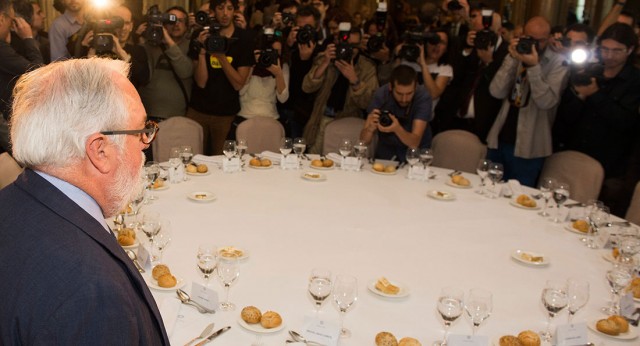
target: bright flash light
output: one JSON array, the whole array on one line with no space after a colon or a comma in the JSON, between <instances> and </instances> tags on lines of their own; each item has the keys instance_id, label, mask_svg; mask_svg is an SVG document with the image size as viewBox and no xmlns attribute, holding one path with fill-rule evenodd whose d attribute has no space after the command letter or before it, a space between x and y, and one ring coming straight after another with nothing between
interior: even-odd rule
<instances>
[{"instance_id":1,"label":"bright flash light","mask_svg":"<svg viewBox=\"0 0 640 346\"><path fill-rule=\"evenodd\" d=\"M91 0L92 3L95 8L102 9L107 8L110 4L110 0Z\"/></svg>"},{"instance_id":2,"label":"bright flash light","mask_svg":"<svg viewBox=\"0 0 640 346\"><path fill-rule=\"evenodd\" d=\"M574 50L573 50L571 54L571 59L573 63L580 64L585 63L588 58L588 52L584 49L579 48Z\"/></svg>"}]
</instances>

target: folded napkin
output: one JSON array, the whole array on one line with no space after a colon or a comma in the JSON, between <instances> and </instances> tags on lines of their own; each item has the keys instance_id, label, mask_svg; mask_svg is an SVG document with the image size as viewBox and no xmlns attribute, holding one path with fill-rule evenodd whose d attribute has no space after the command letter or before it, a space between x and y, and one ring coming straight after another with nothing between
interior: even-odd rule
<instances>
[{"instance_id":1,"label":"folded napkin","mask_svg":"<svg viewBox=\"0 0 640 346\"><path fill-rule=\"evenodd\" d=\"M206 156L201 154L197 154L191 159L195 162L202 163L210 163L220 165L222 165L223 160L224 156L222 155Z\"/></svg>"},{"instance_id":2,"label":"folded napkin","mask_svg":"<svg viewBox=\"0 0 640 346\"><path fill-rule=\"evenodd\" d=\"M270 151L263 151L260 155L261 157L270 159L274 164L279 164L280 162L281 157L281 153L277 153Z\"/></svg>"},{"instance_id":3,"label":"folded napkin","mask_svg":"<svg viewBox=\"0 0 640 346\"><path fill-rule=\"evenodd\" d=\"M159 310L163 320L168 336L171 337L174 328L176 324L181 303L178 299L166 297L160 303Z\"/></svg>"},{"instance_id":4,"label":"folded napkin","mask_svg":"<svg viewBox=\"0 0 640 346\"><path fill-rule=\"evenodd\" d=\"M342 156L336 153L328 153L326 156L327 158L332 160L337 164L341 164L342 160Z\"/></svg>"}]
</instances>

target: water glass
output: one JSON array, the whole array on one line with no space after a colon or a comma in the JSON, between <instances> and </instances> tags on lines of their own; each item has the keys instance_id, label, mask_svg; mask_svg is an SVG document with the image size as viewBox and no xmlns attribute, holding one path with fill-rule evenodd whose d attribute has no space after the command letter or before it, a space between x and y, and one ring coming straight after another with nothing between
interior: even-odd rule
<instances>
[{"instance_id":1,"label":"water glass","mask_svg":"<svg viewBox=\"0 0 640 346\"><path fill-rule=\"evenodd\" d=\"M229 293L230 287L238 278L240 273L239 270L239 259L236 257L227 257L219 256L216 271L218 278L225 289L225 293L226 297L225 301L221 302L220 305L221 310L226 311L231 311L235 310L235 304L229 300Z\"/></svg>"},{"instance_id":2,"label":"water glass","mask_svg":"<svg viewBox=\"0 0 640 346\"><path fill-rule=\"evenodd\" d=\"M551 326L551 319L556 316L556 314L568 306L568 299L566 282L553 281L548 280L544 288L541 297L542 302L548 313L546 330L540 333L542 340L548 342L552 339Z\"/></svg>"},{"instance_id":3,"label":"water glass","mask_svg":"<svg viewBox=\"0 0 640 346\"><path fill-rule=\"evenodd\" d=\"M560 218L560 212L561 207L568 199L570 195L570 187L568 183L564 182L558 182L553 190L553 198L557 206L556 215L553 221L557 223L564 222Z\"/></svg>"},{"instance_id":4,"label":"water glass","mask_svg":"<svg viewBox=\"0 0 640 346\"><path fill-rule=\"evenodd\" d=\"M207 286L209 282L211 275L215 270L217 262L218 252L218 247L212 244L203 244L199 246L197 254L197 267L199 271L202 275L204 280L204 285Z\"/></svg>"},{"instance_id":5,"label":"water glass","mask_svg":"<svg viewBox=\"0 0 640 346\"><path fill-rule=\"evenodd\" d=\"M571 324L573 317L578 310L585 306L589 299L590 290L588 281L570 278L567 282L567 286L568 304L567 306L569 314L568 315L568 323Z\"/></svg>"},{"instance_id":6,"label":"water glass","mask_svg":"<svg viewBox=\"0 0 640 346\"><path fill-rule=\"evenodd\" d=\"M487 319L491 314L493 305L492 302L492 293L486 290L478 288L475 288L470 290L468 297L465 302L465 310L473 326L473 335L476 335L477 330L483 321Z\"/></svg>"},{"instance_id":7,"label":"water glass","mask_svg":"<svg viewBox=\"0 0 640 346\"><path fill-rule=\"evenodd\" d=\"M541 179L538 187L541 195L545 202L545 206L543 210L537 214L544 217L549 217L548 208L550 199L552 198L553 192L557 183L555 179L546 177Z\"/></svg>"},{"instance_id":8,"label":"water glass","mask_svg":"<svg viewBox=\"0 0 640 346\"><path fill-rule=\"evenodd\" d=\"M334 284L333 291L333 297L335 305L340 314L341 327L340 338L347 338L351 336L351 332L344 327L344 315L350 310L357 300L358 295L357 280L355 277L342 275L338 275Z\"/></svg>"},{"instance_id":9,"label":"water glass","mask_svg":"<svg viewBox=\"0 0 640 346\"><path fill-rule=\"evenodd\" d=\"M461 289L453 287L444 287L442 290L438 298L437 309L444 322L445 327L443 339L438 341L434 342L434 346L442 346L447 345L448 330L452 323L460 317L463 311L463 299L464 293Z\"/></svg>"},{"instance_id":10,"label":"water glass","mask_svg":"<svg viewBox=\"0 0 640 346\"><path fill-rule=\"evenodd\" d=\"M308 291L314 303L316 314L317 316L323 304L327 297L331 294L332 288L332 275L330 271L326 269L320 268L314 268L311 272L309 279L308 287Z\"/></svg>"},{"instance_id":11,"label":"water glass","mask_svg":"<svg viewBox=\"0 0 640 346\"><path fill-rule=\"evenodd\" d=\"M491 161L487 159L481 159L478 163L477 168L476 166L476 171L481 180L480 188L475 192L483 196L486 193L485 188L485 181L488 176L488 172L490 167Z\"/></svg>"}]
</instances>

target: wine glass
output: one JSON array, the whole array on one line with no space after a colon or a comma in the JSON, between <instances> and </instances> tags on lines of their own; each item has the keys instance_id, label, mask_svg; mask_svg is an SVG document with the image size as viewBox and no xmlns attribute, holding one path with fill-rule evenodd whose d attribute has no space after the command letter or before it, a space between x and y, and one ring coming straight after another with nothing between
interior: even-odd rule
<instances>
[{"instance_id":1,"label":"wine glass","mask_svg":"<svg viewBox=\"0 0 640 346\"><path fill-rule=\"evenodd\" d=\"M350 155L352 151L353 147L353 142L349 139L343 139L340 144L339 149L340 155L342 156L343 160L344 161L346 157Z\"/></svg>"},{"instance_id":2,"label":"wine glass","mask_svg":"<svg viewBox=\"0 0 640 346\"><path fill-rule=\"evenodd\" d=\"M236 141L232 140L225 140L223 146L223 153L228 160L231 160L237 153L237 148Z\"/></svg>"},{"instance_id":3,"label":"wine glass","mask_svg":"<svg viewBox=\"0 0 640 346\"><path fill-rule=\"evenodd\" d=\"M609 208L603 205L593 206L587 218L589 223L589 230L586 244L588 248L595 249L600 248L596 241L596 237L601 226L609 221Z\"/></svg>"},{"instance_id":4,"label":"wine glass","mask_svg":"<svg viewBox=\"0 0 640 346\"><path fill-rule=\"evenodd\" d=\"M153 245L154 237L161 229L161 225L160 214L156 212L148 211L143 214L142 220L141 229L148 239L149 239L150 245Z\"/></svg>"},{"instance_id":5,"label":"wine glass","mask_svg":"<svg viewBox=\"0 0 640 346\"><path fill-rule=\"evenodd\" d=\"M293 141L291 138L287 137L283 137L281 140L280 147L279 149L284 158L285 163L286 162L287 156L292 152L293 148ZM285 169L286 165L285 166L284 161L281 165L282 168Z\"/></svg>"},{"instance_id":6,"label":"wine glass","mask_svg":"<svg viewBox=\"0 0 640 346\"><path fill-rule=\"evenodd\" d=\"M151 261L153 264L162 263L162 259L164 251L171 241L172 236L171 225L170 220L163 219L161 222L161 227L159 231L153 236L153 241L151 244L152 252Z\"/></svg>"},{"instance_id":7,"label":"wine glass","mask_svg":"<svg viewBox=\"0 0 640 346\"><path fill-rule=\"evenodd\" d=\"M297 156L299 161L303 160L302 159L302 156L304 153L306 149L306 141L303 137L298 137L294 139L294 141L293 148L294 152Z\"/></svg>"},{"instance_id":8,"label":"wine glass","mask_svg":"<svg viewBox=\"0 0 640 346\"><path fill-rule=\"evenodd\" d=\"M568 302L567 306L569 314L568 315L568 323L571 324L573 317L578 310L585 306L589 299L589 282L584 280L580 280L571 278L567 282L567 288Z\"/></svg>"},{"instance_id":9,"label":"wine glass","mask_svg":"<svg viewBox=\"0 0 640 346\"><path fill-rule=\"evenodd\" d=\"M145 196L144 191L141 191L141 192L134 196L131 201L130 203L134 220L133 222L136 223L138 222L138 215L142 206L145 201Z\"/></svg>"},{"instance_id":10,"label":"wine glass","mask_svg":"<svg viewBox=\"0 0 640 346\"><path fill-rule=\"evenodd\" d=\"M344 328L344 316L357 300L358 293L357 290L357 280L355 277L342 275L337 275L333 288L333 298L340 315L341 327L340 338L347 338L351 336L351 333L348 329Z\"/></svg>"},{"instance_id":11,"label":"wine glass","mask_svg":"<svg viewBox=\"0 0 640 346\"><path fill-rule=\"evenodd\" d=\"M491 198L496 198L499 196L499 192L497 189L497 183L500 182L504 174L504 168L502 164L495 162L491 162L489 166L488 175L489 179L492 181L492 185L493 193L490 193L489 196Z\"/></svg>"},{"instance_id":12,"label":"wine glass","mask_svg":"<svg viewBox=\"0 0 640 346\"><path fill-rule=\"evenodd\" d=\"M200 272L203 276L205 286L207 286L212 273L213 273L216 268L218 252L218 250L216 246L212 244L203 244L199 246L197 254L197 266Z\"/></svg>"},{"instance_id":13,"label":"wine glass","mask_svg":"<svg viewBox=\"0 0 640 346\"><path fill-rule=\"evenodd\" d=\"M548 212L549 201L552 197L556 184L556 179L546 177L540 180L539 187L538 187L540 191L541 195L545 202L545 206L543 210L538 213L540 216L547 217L551 215Z\"/></svg>"},{"instance_id":14,"label":"wine glass","mask_svg":"<svg viewBox=\"0 0 640 346\"><path fill-rule=\"evenodd\" d=\"M418 163L420 160L420 153L418 148L408 148L406 152L406 160L410 167L409 171L412 172L413 170L414 165Z\"/></svg>"},{"instance_id":15,"label":"wine glass","mask_svg":"<svg viewBox=\"0 0 640 346\"><path fill-rule=\"evenodd\" d=\"M632 275L623 267L617 267L610 270L606 272L606 277L611 287L612 297L612 304L608 307L602 308L602 311L610 315L620 315L620 295L621 291L629 285L632 279Z\"/></svg>"},{"instance_id":16,"label":"wine glass","mask_svg":"<svg viewBox=\"0 0 640 346\"><path fill-rule=\"evenodd\" d=\"M314 268L311 273L309 278L308 289L310 295L314 302L315 307L316 315L318 315L322 305L326 299L331 293L332 287L332 276L330 271L326 269L320 268Z\"/></svg>"},{"instance_id":17,"label":"wine glass","mask_svg":"<svg viewBox=\"0 0 640 346\"><path fill-rule=\"evenodd\" d=\"M430 166L433 160L433 154L431 149L427 148L421 148L419 152L419 155L421 163L422 163L425 170L426 171L428 166Z\"/></svg>"},{"instance_id":18,"label":"wine glass","mask_svg":"<svg viewBox=\"0 0 640 346\"><path fill-rule=\"evenodd\" d=\"M634 237L627 236L623 236L618 245L620 252L618 259L621 266L626 266L628 270L633 270L635 266L635 262L634 257L640 250L640 240Z\"/></svg>"},{"instance_id":19,"label":"wine glass","mask_svg":"<svg viewBox=\"0 0 640 346\"><path fill-rule=\"evenodd\" d=\"M230 286L236 281L240 274L239 269L239 261L237 257L226 257L220 256L218 260L216 271L218 278L223 285L225 289L226 297L225 301L221 302L220 305L221 310L226 311L231 311L235 310L235 304L229 300L229 294Z\"/></svg>"},{"instance_id":20,"label":"wine glass","mask_svg":"<svg viewBox=\"0 0 640 346\"><path fill-rule=\"evenodd\" d=\"M539 333L543 341L549 342L552 338L551 327L551 321L554 316L568 305L568 300L566 282L553 281L549 280L546 283L541 296L543 305L544 305L548 313L547 323L547 327L545 331Z\"/></svg>"},{"instance_id":21,"label":"wine glass","mask_svg":"<svg viewBox=\"0 0 640 346\"><path fill-rule=\"evenodd\" d=\"M463 299L464 293L461 289L453 287L444 287L442 290L438 299L437 309L441 316L444 322L444 327L445 325L443 340L434 342L434 346L442 346L447 345L447 341L448 331L451 324L460 317L463 311Z\"/></svg>"},{"instance_id":22,"label":"wine glass","mask_svg":"<svg viewBox=\"0 0 640 346\"><path fill-rule=\"evenodd\" d=\"M588 222L590 221L589 217L594 208L600 208L604 207L604 203L598 200L594 199L589 199L586 204L584 209L583 216L586 220ZM590 231L590 228L585 236L580 238L580 242L581 241L585 243L585 245L589 246L588 242L589 242L590 237L589 236L591 229Z\"/></svg>"},{"instance_id":23,"label":"wine glass","mask_svg":"<svg viewBox=\"0 0 640 346\"><path fill-rule=\"evenodd\" d=\"M244 139L237 139L237 143L236 147L240 161L242 162L243 156L246 152L248 148L247 141Z\"/></svg>"},{"instance_id":24,"label":"wine glass","mask_svg":"<svg viewBox=\"0 0 640 346\"><path fill-rule=\"evenodd\" d=\"M482 195L486 194L485 193L485 181L488 176L488 172L490 167L491 161L487 159L481 159L478 163L477 168L476 166L476 171L481 180L480 188L475 192L479 194Z\"/></svg>"},{"instance_id":25,"label":"wine glass","mask_svg":"<svg viewBox=\"0 0 640 346\"><path fill-rule=\"evenodd\" d=\"M364 141L360 140L355 143L354 147L354 153L360 162L366 158L368 149L367 145Z\"/></svg>"},{"instance_id":26,"label":"wine glass","mask_svg":"<svg viewBox=\"0 0 640 346\"><path fill-rule=\"evenodd\" d=\"M559 223L563 221L560 218L560 210L563 203L569 198L570 194L570 187L568 183L564 182L558 182L553 190L553 198L556 203L557 207L556 215L552 222Z\"/></svg>"},{"instance_id":27,"label":"wine glass","mask_svg":"<svg viewBox=\"0 0 640 346\"><path fill-rule=\"evenodd\" d=\"M180 147L180 157L182 160L182 164L186 165L190 163L192 158L193 158L193 151L191 146L185 145Z\"/></svg>"},{"instance_id":28,"label":"wine glass","mask_svg":"<svg viewBox=\"0 0 640 346\"><path fill-rule=\"evenodd\" d=\"M179 147L171 147L170 149L170 153L169 158L171 159L175 158L176 159L180 159L181 162L181 148Z\"/></svg>"},{"instance_id":29,"label":"wine glass","mask_svg":"<svg viewBox=\"0 0 640 346\"><path fill-rule=\"evenodd\" d=\"M473 335L475 335L481 323L490 316L493 307L492 300L492 293L486 290L478 288L470 289L469 295L465 303L465 310L473 325Z\"/></svg>"},{"instance_id":30,"label":"wine glass","mask_svg":"<svg viewBox=\"0 0 640 346\"><path fill-rule=\"evenodd\" d=\"M147 161L144 168L147 179L148 179L147 190L150 191L158 178L160 174L160 168L158 162L154 161ZM158 198L155 195L149 192L149 200L154 200Z\"/></svg>"}]
</instances>

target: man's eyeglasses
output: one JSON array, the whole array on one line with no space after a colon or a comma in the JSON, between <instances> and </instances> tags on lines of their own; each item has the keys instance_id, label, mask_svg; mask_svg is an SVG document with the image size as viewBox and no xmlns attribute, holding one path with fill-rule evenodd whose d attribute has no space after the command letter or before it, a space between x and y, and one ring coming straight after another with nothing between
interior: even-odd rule
<instances>
[{"instance_id":1,"label":"man's eyeglasses","mask_svg":"<svg viewBox=\"0 0 640 346\"><path fill-rule=\"evenodd\" d=\"M155 138L159 130L158 124L155 121L149 120L145 123L145 128L138 130L126 130L104 131L99 132L104 135L140 135L140 139L143 144L151 144Z\"/></svg>"}]
</instances>

